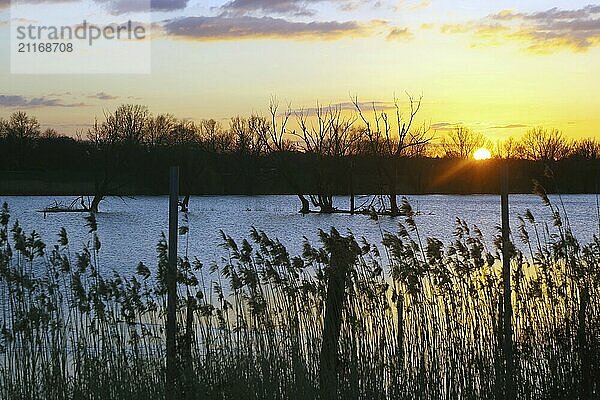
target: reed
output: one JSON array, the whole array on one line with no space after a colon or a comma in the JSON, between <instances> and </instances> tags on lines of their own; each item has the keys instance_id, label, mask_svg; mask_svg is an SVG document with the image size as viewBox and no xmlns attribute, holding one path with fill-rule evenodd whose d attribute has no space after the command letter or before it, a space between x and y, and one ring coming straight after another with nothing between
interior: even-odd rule
<instances>
[{"instance_id":1,"label":"reed","mask_svg":"<svg viewBox=\"0 0 600 400\"><path fill-rule=\"evenodd\" d=\"M495 399L504 396L503 338L500 234L489 248L479 229L457 218L453 238L447 245L435 238L421 238L415 213L404 198L401 207L402 221L395 232L383 232L380 246L334 230L319 233L319 244L305 242L301 255L291 256L282 243L255 229L240 243L221 231L224 258L207 267L184 251L178 261L178 357L180 390L188 399L315 399L335 396L345 399ZM167 242L163 235L158 244L156 273L142 263L130 277L121 275L100 264L101 244L94 215L88 217L89 243L78 251L71 249L67 232L62 228L56 244L47 247L36 232L25 233L18 222L11 223L7 204L0 210L0 295L2 299L0 346L0 399L143 399L164 398L166 291ZM596 236L584 246L572 234L564 208L553 204L540 186L536 190L553 215L552 221L540 221L528 210L519 218L512 249L515 361L515 379L518 399L597 399L600 388L600 240ZM330 295L333 276L343 283L335 299ZM185 218L180 232L186 244L190 229ZM333 378L337 381L334 389L324 388ZM320 369L326 360L329 370Z\"/></svg>"}]
</instances>

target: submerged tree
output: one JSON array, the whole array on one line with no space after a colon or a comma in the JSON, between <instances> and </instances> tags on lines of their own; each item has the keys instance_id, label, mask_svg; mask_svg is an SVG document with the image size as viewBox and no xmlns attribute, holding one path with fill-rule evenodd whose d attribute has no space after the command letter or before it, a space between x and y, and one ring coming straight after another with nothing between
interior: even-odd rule
<instances>
[{"instance_id":1,"label":"submerged tree","mask_svg":"<svg viewBox=\"0 0 600 400\"><path fill-rule=\"evenodd\" d=\"M340 107L333 106L325 107L318 104L314 110L315 122L309 123L310 110L301 110L295 114L301 131L292 133L300 139L305 153L310 156L314 167L314 175L317 192L310 195L311 203L319 209L321 213L332 213L335 209L333 205L334 183L342 177L336 175L340 170L339 165L353 155L355 144L361 139L362 131L353 128L356 118L349 116L344 116Z\"/></svg>"},{"instance_id":2,"label":"submerged tree","mask_svg":"<svg viewBox=\"0 0 600 400\"><path fill-rule=\"evenodd\" d=\"M88 139L93 143L92 156L97 169L94 178L94 195L88 210L94 213L98 212L100 202L109 194L119 190L118 179L135 168L136 154L140 149L141 145L146 142L149 114L147 107L138 105L121 105L112 113L105 113L105 120L99 124L97 120L94 125L88 132Z\"/></svg>"},{"instance_id":3,"label":"submerged tree","mask_svg":"<svg viewBox=\"0 0 600 400\"><path fill-rule=\"evenodd\" d=\"M270 120L266 126L262 126L258 131L261 136L261 140L265 148L266 154L275 156L279 173L282 174L294 193L299 199L301 203L300 213L305 214L310 212L310 205L308 200L302 190L301 185L297 176L297 170L290 158L297 148L293 142L288 138L288 134L293 136L293 133L288 133L287 126L292 113L290 104L280 115L279 110L279 103L276 97L272 97L270 101L269 108Z\"/></svg>"},{"instance_id":4,"label":"submerged tree","mask_svg":"<svg viewBox=\"0 0 600 400\"><path fill-rule=\"evenodd\" d=\"M394 98L394 108L396 130L394 131L388 113L378 110L373 102L372 108L374 119L374 124L369 121L365 115L357 96L352 98L352 102L359 116L365 125L365 134L368 141L368 152L379 160L379 171L387 183L387 187L384 191L387 195L390 206L389 213L394 216L399 215L400 210L397 203L398 187L398 164L400 159L417 156L423 156L426 148L432 139L429 133L429 127L425 125L417 128L413 127L414 120L421 107L422 101L422 96L417 99L407 93L409 104L409 115L405 118L402 114L398 99Z\"/></svg>"}]
</instances>

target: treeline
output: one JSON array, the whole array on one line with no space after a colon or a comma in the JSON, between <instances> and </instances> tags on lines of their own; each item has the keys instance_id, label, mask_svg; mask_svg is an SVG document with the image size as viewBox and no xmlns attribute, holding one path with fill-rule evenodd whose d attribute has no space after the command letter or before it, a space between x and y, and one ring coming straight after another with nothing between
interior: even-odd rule
<instances>
[{"instance_id":1,"label":"treeline","mask_svg":"<svg viewBox=\"0 0 600 400\"><path fill-rule=\"evenodd\" d=\"M271 102L268 116L253 114L249 117L235 116L226 125L213 119L204 119L197 122L177 118L170 114L151 115L147 107L139 105L122 105L113 112L105 114L102 122L95 121L91 130L75 132L75 137L59 135L53 128L42 130L37 119L22 111L15 112L7 119L0 118L0 139L3 145L12 143L31 144L78 142L106 142L126 144L150 148L186 146L210 152L224 154L239 153L258 156L278 151L292 151L306 153L317 153L327 156L376 155L395 155L405 157L455 158L471 158L476 149L488 148L493 158L557 161L565 159L600 159L600 142L596 138L568 139L560 130L541 127L530 128L520 137L495 142L465 126L457 126L444 133L431 132L430 126L421 126L413 129L413 121L420 107L420 101L410 98L411 116L404 122L398 107L393 124L387 111L370 110L370 120L365 115L359 102L355 102L356 113L347 112L334 106L295 111L288 109L280 113L277 102ZM291 117L298 127L292 130L288 127Z\"/></svg>"},{"instance_id":2,"label":"treeline","mask_svg":"<svg viewBox=\"0 0 600 400\"><path fill-rule=\"evenodd\" d=\"M511 191L530 192L532 178L540 178L548 164L553 168L558 189L565 192L596 192L597 184L600 144L596 139L569 140L557 129L533 128L521 137L494 144L482 135L462 125L443 135L438 135L427 126L415 126L414 120L421 107L421 99L409 98L408 110L404 116L397 101L392 112L373 108L367 112L357 98L353 99L354 113L333 106L302 110L280 109L276 101L271 101L267 115L236 116L226 124L209 118L198 122L179 119L169 114L152 115L146 106L124 105L96 120L91 128L77 133L76 138L61 136L51 129L42 130L36 118L20 111L0 121L0 170L2 175L0 194L66 193L71 194L93 193L100 196L112 194L156 194L165 192L167 166L180 165L183 174L182 190L190 194L297 194L304 211L334 212L333 195L351 194L349 212L360 211L354 203L354 194L380 195L379 211L399 214L396 196L403 193L495 193L498 189L499 165L506 159L511 160ZM474 151L481 147L491 149L493 160L477 164L472 158Z\"/></svg>"}]
</instances>

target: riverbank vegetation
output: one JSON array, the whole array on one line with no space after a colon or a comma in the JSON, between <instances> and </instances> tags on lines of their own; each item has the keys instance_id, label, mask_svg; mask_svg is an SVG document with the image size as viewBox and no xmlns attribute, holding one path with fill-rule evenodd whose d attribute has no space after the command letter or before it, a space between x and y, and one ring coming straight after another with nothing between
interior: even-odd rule
<instances>
[{"instance_id":1,"label":"riverbank vegetation","mask_svg":"<svg viewBox=\"0 0 600 400\"><path fill-rule=\"evenodd\" d=\"M196 122L178 119L170 114L153 114L144 106L124 105L96 120L90 128L76 133L76 138L61 136L51 129L42 130L36 118L19 111L0 123L0 191L4 194L44 194L91 195L87 209L96 210L104 196L111 195L163 194L168 187L167 174L169 165L179 165L182 176L182 191L188 194L293 194L299 197L299 209L303 212L368 212L372 209L381 214L399 215L397 195L438 193L461 194L498 192L500 165L506 158L511 162L511 192L529 193L532 179L543 179L543 170L549 165L554 169L556 182L562 193L598 193L600 143L595 139L568 140L559 130L540 127L525 129L523 136L495 143L465 126L457 126L441 131L414 124L422 103L419 98L409 97L405 107L396 101L386 109L371 108L354 97L349 107L333 106L302 110L282 109L274 99L266 115L237 116L226 122L209 119ZM493 159L477 163L471 156L480 146L491 150ZM333 195L349 195L348 205L340 209L333 205ZM356 195L371 195L371 199L359 200Z\"/></svg>"},{"instance_id":2,"label":"riverbank vegetation","mask_svg":"<svg viewBox=\"0 0 600 400\"><path fill-rule=\"evenodd\" d=\"M178 379L181 398L216 399L403 399L504 398L508 373L514 380L518 399L597 399L600 388L600 243L595 235L586 245L573 236L562 204L552 204L539 184L535 190L553 214L553 221L542 221L525 209L514 226L510 248L512 271L514 370L507 371L505 363L501 268L502 241L499 235L491 248L477 227L457 219L453 239L447 243L420 235L418 217L404 198L400 203L397 231L382 233L382 244L369 243L346 232L319 232L320 243L305 242L302 255L289 255L283 243L255 229L241 243L222 232L223 259L211 265L203 265L184 249L178 260ZM2 301L0 348L0 397L31 399L135 399L164 398L165 360L165 275L168 251L165 236L157 245L157 266L140 265L128 276L119 275L102 263L102 241L93 212L88 218L89 242L83 249L73 249L66 230L59 231L57 244L45 244L36 232L24 232L17 221L11 221L7 204L0 210L0 294ZM180 235L190 233L183 215Z\"/></svg>"}]
</instances>

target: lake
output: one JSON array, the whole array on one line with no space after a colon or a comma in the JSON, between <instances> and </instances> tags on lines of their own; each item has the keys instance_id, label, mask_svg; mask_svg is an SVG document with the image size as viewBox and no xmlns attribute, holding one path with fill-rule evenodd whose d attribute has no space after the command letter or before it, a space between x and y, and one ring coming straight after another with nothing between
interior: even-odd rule
<instances>
[{"instance_id":1,"label":"lake","mask_svg":"<svg viewBox=\"0 0 600 400\"><path fill-rule=\"evenodd\" d=\"M189 228L189 241L181 240L179 246L180 254L184 254L186 248L191 259L196 257L206 264L219 260L227 254L221 246L220 230L237 239L248 237L251 227L263 230L270 236L279 238L293 256L301 252L303 237L307 237L311 242L316 243L318 229L328 230L333 226L343 234L350 230L357 238L364 237L372 243L381 243L381 231L394 231L403 218L380 217L377 222L366 216L341 214L325 215L316 214L302 215L298 213L300 205L296 196L210 196L190 198ZM132 198L110 198L101 204L101 211L97 217L99 237L102 243L101 262L104 271L115 270L125 274L130 274L141 260L153 270L156 265L156 245L162 232L168 233L168 196L150 196ZM478 226L490 245L500 221L500 197L491 195L461 196L438 195L408 196L413 209L420 211L416 219L421 237L434 236L446 243L452 239L454 221L458 217ZM71 251L79 251L90 238L85 223L85 214L68 213L44 215L38 211L57 202L69 204L75 197L32 196L0 196L0 202L8 202L11 213L11 226L17 219L26 232L36 229L48 246L55 244L61 227L65 227L69 234ZM562 200L572 228L581 243L588 243L599 230L596 195L562 195ZM550 210L535 195L510 195L511 225L514 233L517 224L516 217L529 208L539 221L551 222ZM348 197L336 198L335 206L348 209ZM561 204L558 196L550 196L555 205Z\"/></svg>"}]
</instances>

